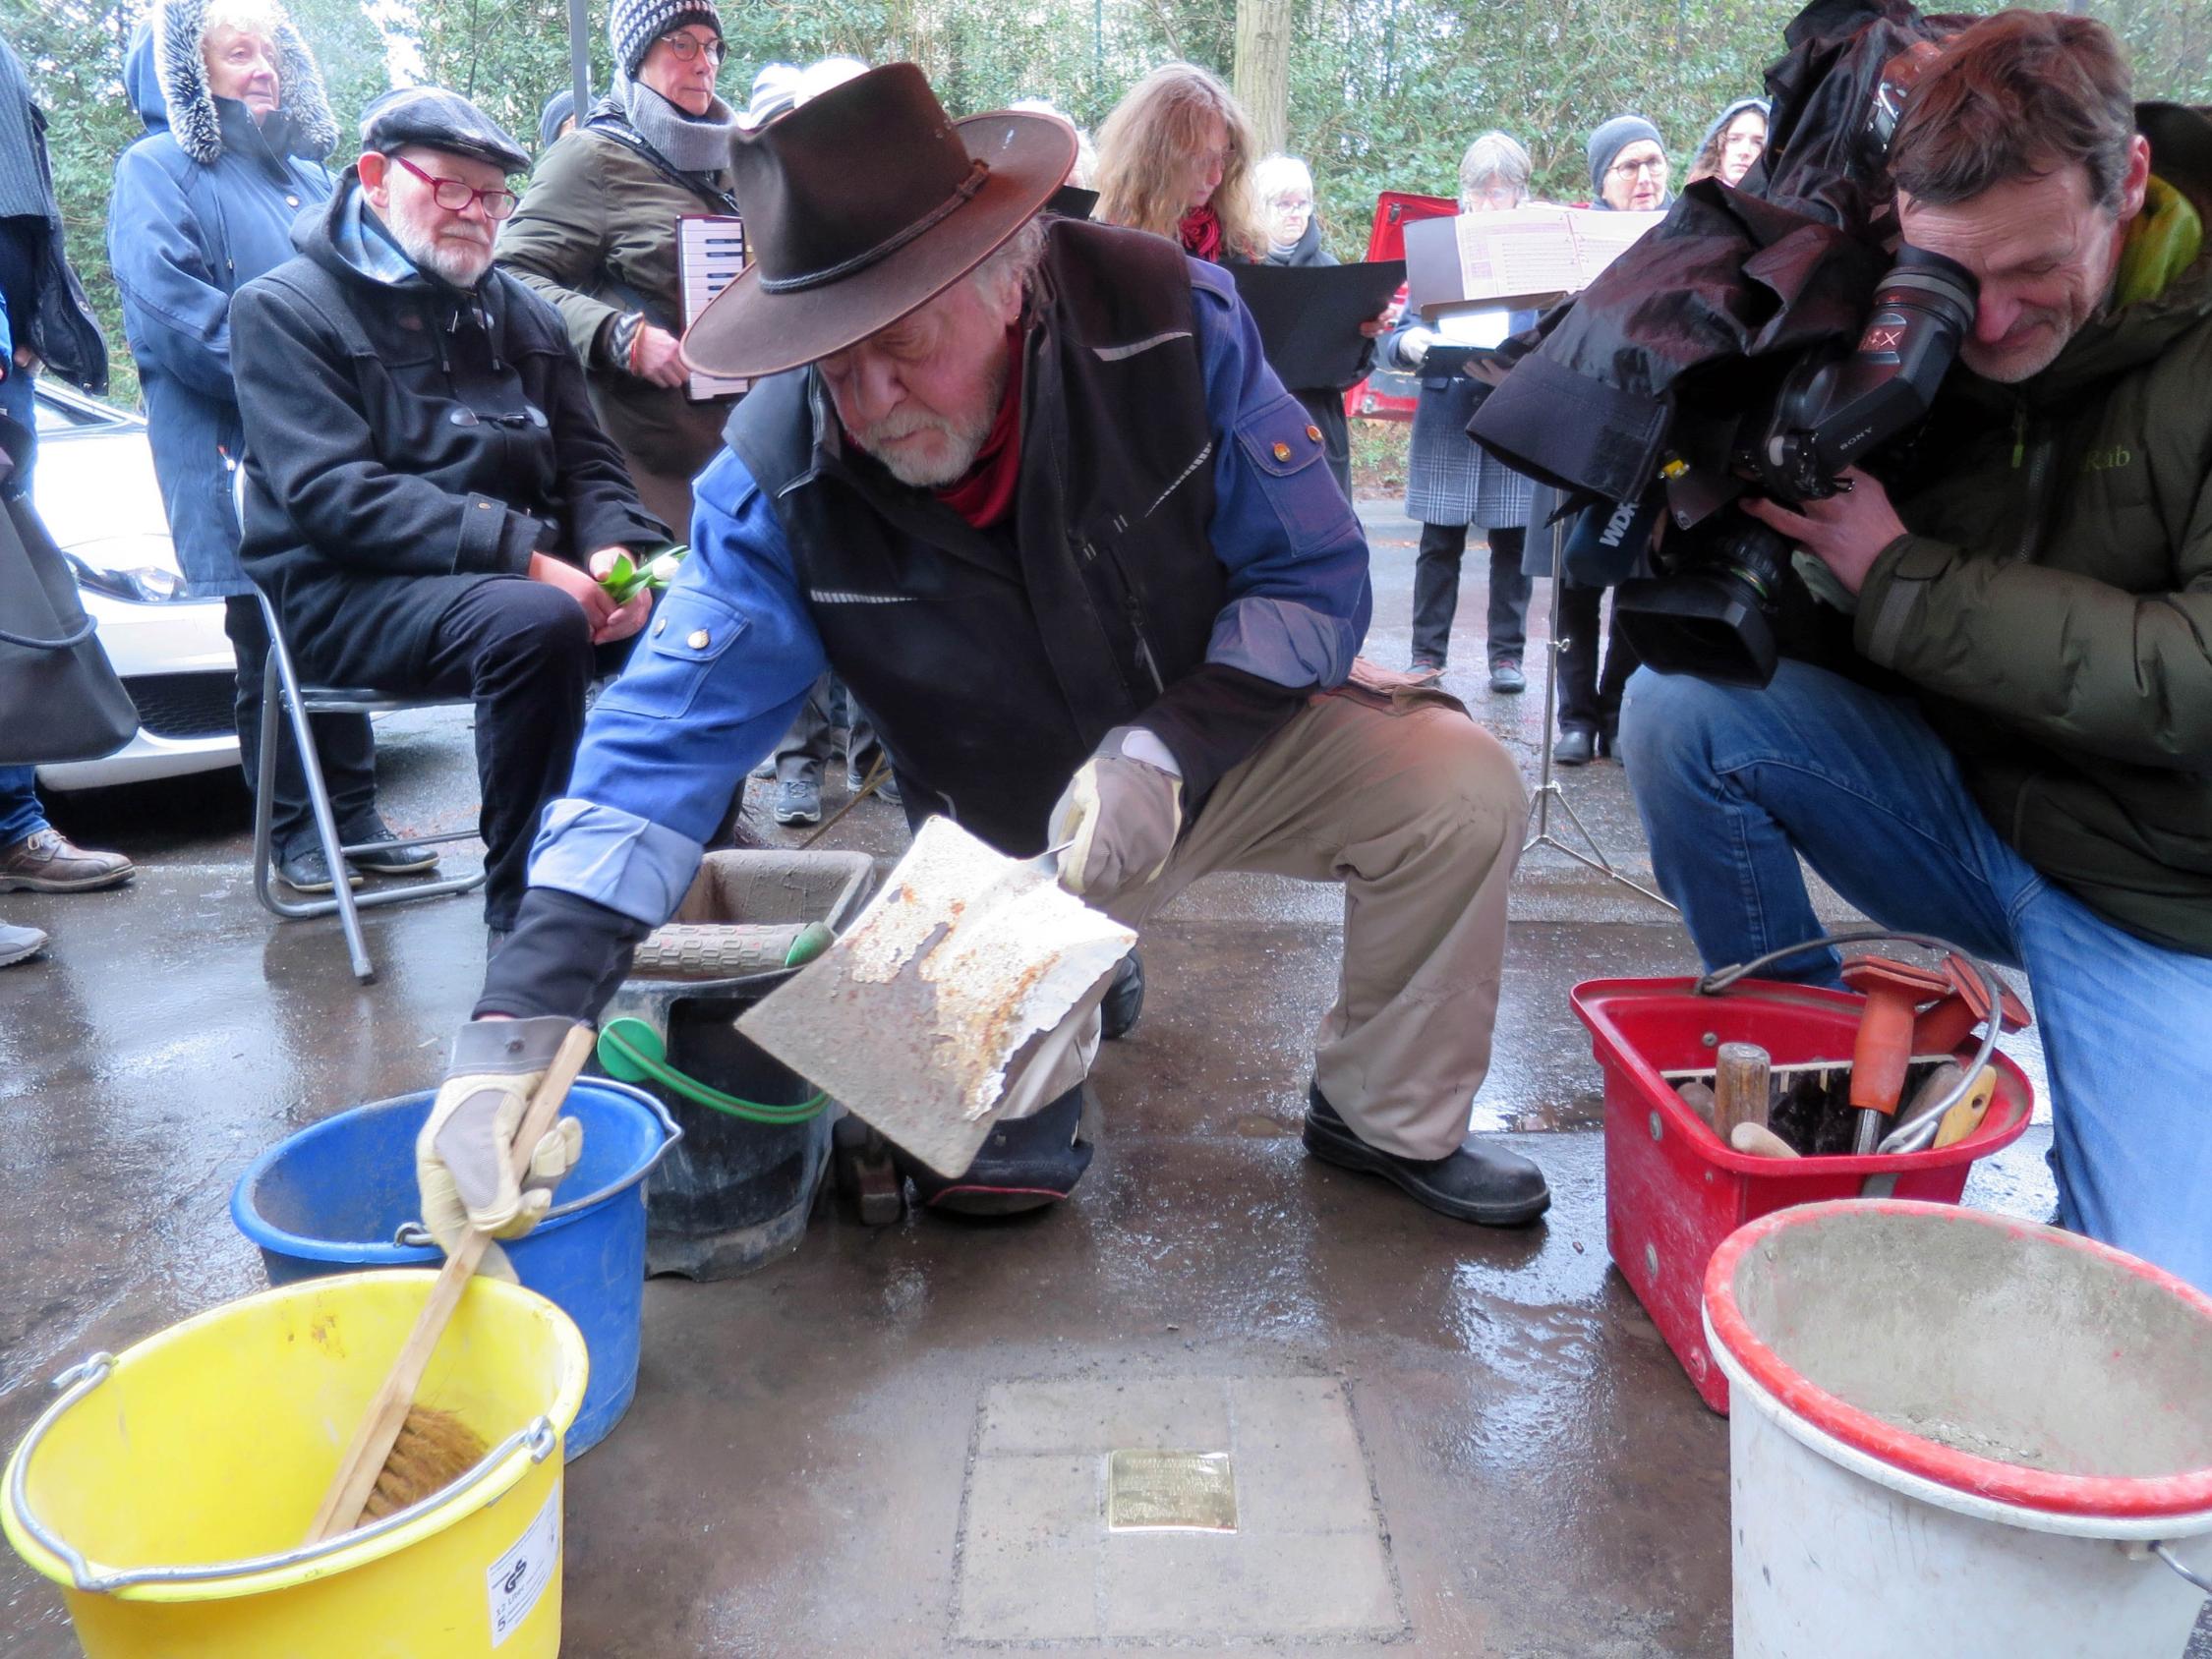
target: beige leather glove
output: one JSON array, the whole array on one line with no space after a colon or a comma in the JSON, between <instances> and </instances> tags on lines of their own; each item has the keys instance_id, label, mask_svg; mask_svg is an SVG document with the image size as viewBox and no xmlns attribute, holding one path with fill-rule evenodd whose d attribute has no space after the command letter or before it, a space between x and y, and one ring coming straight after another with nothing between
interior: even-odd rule
<instances>
[{"instance_id":1,"label":"beige leather glove","mask_svg":"<svg viewBox=\"0 0 2212 1659\"><path fill-rule=\"evenodd\" d=\"M575 1165L583 1144L580 1122L564 1116L533 1148L527 1172L519 1182L508 1168L509 1152L530 1099L573 1022L555 1015L522 1020L476 1020L464 1026L455 1038L451 1064L415 1148L423 1223L449 1254L470 1227L496 1238L511 1239L526 1233L551 1208L553 1186Z\"/></svg>"},{"instance_id":2,"label":"beige leather glove","mask_svg":"<svg viewBox=\"0 0 2212 1659\"><path fill-rule=\"evenodd\" d=\"M1110 730L1092 757L1074 775L1052 811L1049 843L1063 846L1058 865L1060 885L1072 893L1100 902L1158 877L1171 856L1182 826L1181 779L1172 756L1157 736L1142 727L1125 726Z\"/></svg>"}]
</instances>

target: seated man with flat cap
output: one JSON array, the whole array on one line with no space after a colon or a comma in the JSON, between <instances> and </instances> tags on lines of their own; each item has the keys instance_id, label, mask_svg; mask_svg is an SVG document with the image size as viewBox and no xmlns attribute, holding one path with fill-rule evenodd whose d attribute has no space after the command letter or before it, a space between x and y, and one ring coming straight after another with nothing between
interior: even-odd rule
<instances>
[{"instance_id":1,"label":"seated man with flat cap","mask_svg":"<svg viewBox=\"0 0 2212 1659\"><path fill-rule=\"evenodd\" d=\"M242 561L275 605L301 671L313 681L407 694L473 696L487 858L486 918L495 945L513 926L524 888L529 848L545 805L564 791L592 679L613 669L651 608L647 595L617 606L595 580L619 551L650 555L669 545L668 529L641 507L618 451L598 426L557 315L515 279L492 268L495 228L517 204L506 178L527 169L526 152L463 97L436 87L387 92L364 112L361 154L324 210L294 227L298 256L239 290L231 313L237 390L247 448Z\"/></svg>"},{"instance_id":2,"label":"seated man with flat cap","mask_svg":"<svg viewBox=\"0 0 2212 1659\"><path fill-rule=\"evenodd\" d=\"M1508 754L1446 698L1380 694L1346 684L1370 614L1367 545L1305 412L1266 366L1256 330L1226 275L1146 233L1038 215L1076 159L1076 134L1057 117L1010 111L950 122L913 65L871 70L737 142L734 174L755 258L685 336L695 367L758 377L698 483L692 555L627 670L595 706L567 795L547 814L516 934L496 958L440 1098L444 1141L425 1179L456 1179L479 1226L518 1226L531 1201L463 1174L493 1164L457 1124L505 1125L568 1021L597 1015L637 942L683 896L734 784L773 744L825 665L841 674L877 720L914 823L943 812L1009 856L1057 848L1063 886L1135 927L1203 873L1254 870L1343 886L1347 917L1339 993L1318 1029L1304 1138L1315 1157L1388 1179L1447 1216L1495 1226L1529 1223L1549 1201L1537 1166L1467 1131L1487 1063L1525 796ZM1030 1116L1000 1122L972 1169L953 1180L910 1167L924 1202L992 1214L1064 1196L1089 1162L1078 1090L1097 1039L1093 1002Z\"/></svg>"}]
</instances>

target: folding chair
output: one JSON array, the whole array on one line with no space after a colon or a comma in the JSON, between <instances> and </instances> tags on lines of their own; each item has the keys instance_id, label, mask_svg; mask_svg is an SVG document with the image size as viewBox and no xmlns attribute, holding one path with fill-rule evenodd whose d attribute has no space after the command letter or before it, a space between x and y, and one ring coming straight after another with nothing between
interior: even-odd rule
<instances>
[{"instance_id":1,"label":"folding chair","mask_svg":"<svg viewBox=\"0 0 2212 1659\"><path fill-rule=\"evenodd\" d=\"M470 704L467 697L404 697L378 691L305 685L297 672L274 607L265 594L256 590L270 641L263 679L260 745L257 763L253 854L255 890L263 907L282 918L339 915L354 975L363 985L376 978L359 919L361 909L469 891L484 884L486 871L357 895L352 891L344 854L365 849L340 842L309 717L315 713L378 713ZM280 738L279 708L294 733L319 838L334 882L332 898L295 901L277 896L273 886L272 795ZM433 845L474 838L474 829L403 837L412 844Z\"/></svg>"}]
</instances>

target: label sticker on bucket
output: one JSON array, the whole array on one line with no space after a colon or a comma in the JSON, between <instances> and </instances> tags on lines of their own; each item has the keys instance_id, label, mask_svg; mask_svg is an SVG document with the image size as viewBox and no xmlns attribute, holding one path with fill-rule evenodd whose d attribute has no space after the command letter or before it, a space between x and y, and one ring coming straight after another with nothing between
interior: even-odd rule
<instances>
[{"instance_id":1,"label":"label sticker on bucket","mask_svg":"<svg viewBox=\"0 0 2212 1659\"><path fill-rule=\"evenodd\" d=\"M519 1539L490 1565L487 1575L493 1646L500 1645L536 1607L558 1563L560 1550L561 1483L557 1478L546 1503Z\"/></svg>"}]
</instances>

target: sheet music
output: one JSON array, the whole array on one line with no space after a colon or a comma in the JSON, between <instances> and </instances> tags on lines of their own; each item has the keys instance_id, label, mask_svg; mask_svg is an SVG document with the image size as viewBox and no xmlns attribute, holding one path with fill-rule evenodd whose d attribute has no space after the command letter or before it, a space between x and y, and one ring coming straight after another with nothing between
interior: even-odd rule
<instances>
[{"instance_id":1,"label":"sheet music","mask_svg":"<svg viewBox=\"0 0 2212 1659\"><path fill-rule=\"evenodd\" d=\"M1588 287L1598 274L1663 218L1663 212L1617 212L1531 205L1499 212L1460 214L1454 222L1460 260L1461 296L1467 302L1577 293Z\"/></svg>"},{"instance_id":2,"label":"sheet music","mask_svg":"<svg viewBox=\"0 0 2212 1659\"><path fill-rule=\"evenodd\" d=\"M1566 210L1546 207L1527 207L1491 213L1462 213L1454 220L1460 257L1462 297L1470 301L1576 291L1581 286L1574 243L1567 229Z\"/></svg>"},{"instance_id":3,"label":"sheet music","mask_svg":"<svg viewBox=\"0 0 2212 1659\"><path fill-rule=\"evenodd\" d=\"M1662 210L1606 212L1579 211L1569 214L1569 228L1573 236L1581 274L1580 287L1587 287L1598 275L1666 216Z\"/></svg>"},{"instance_id":4,"label":"sheet music","mask_svg":"<svg viewBox=\"0 0 2212 1659\"><path fill-rule=\"evenodd\" d=\"M678 217L678 259L684 325L687 330L704 309L741 271L746 261L744 234L741 219L727 215L686 214ZM739 394L748 389L749 379L691 372L686 395L695 402Z\"/></svg>"}]
</instances>

